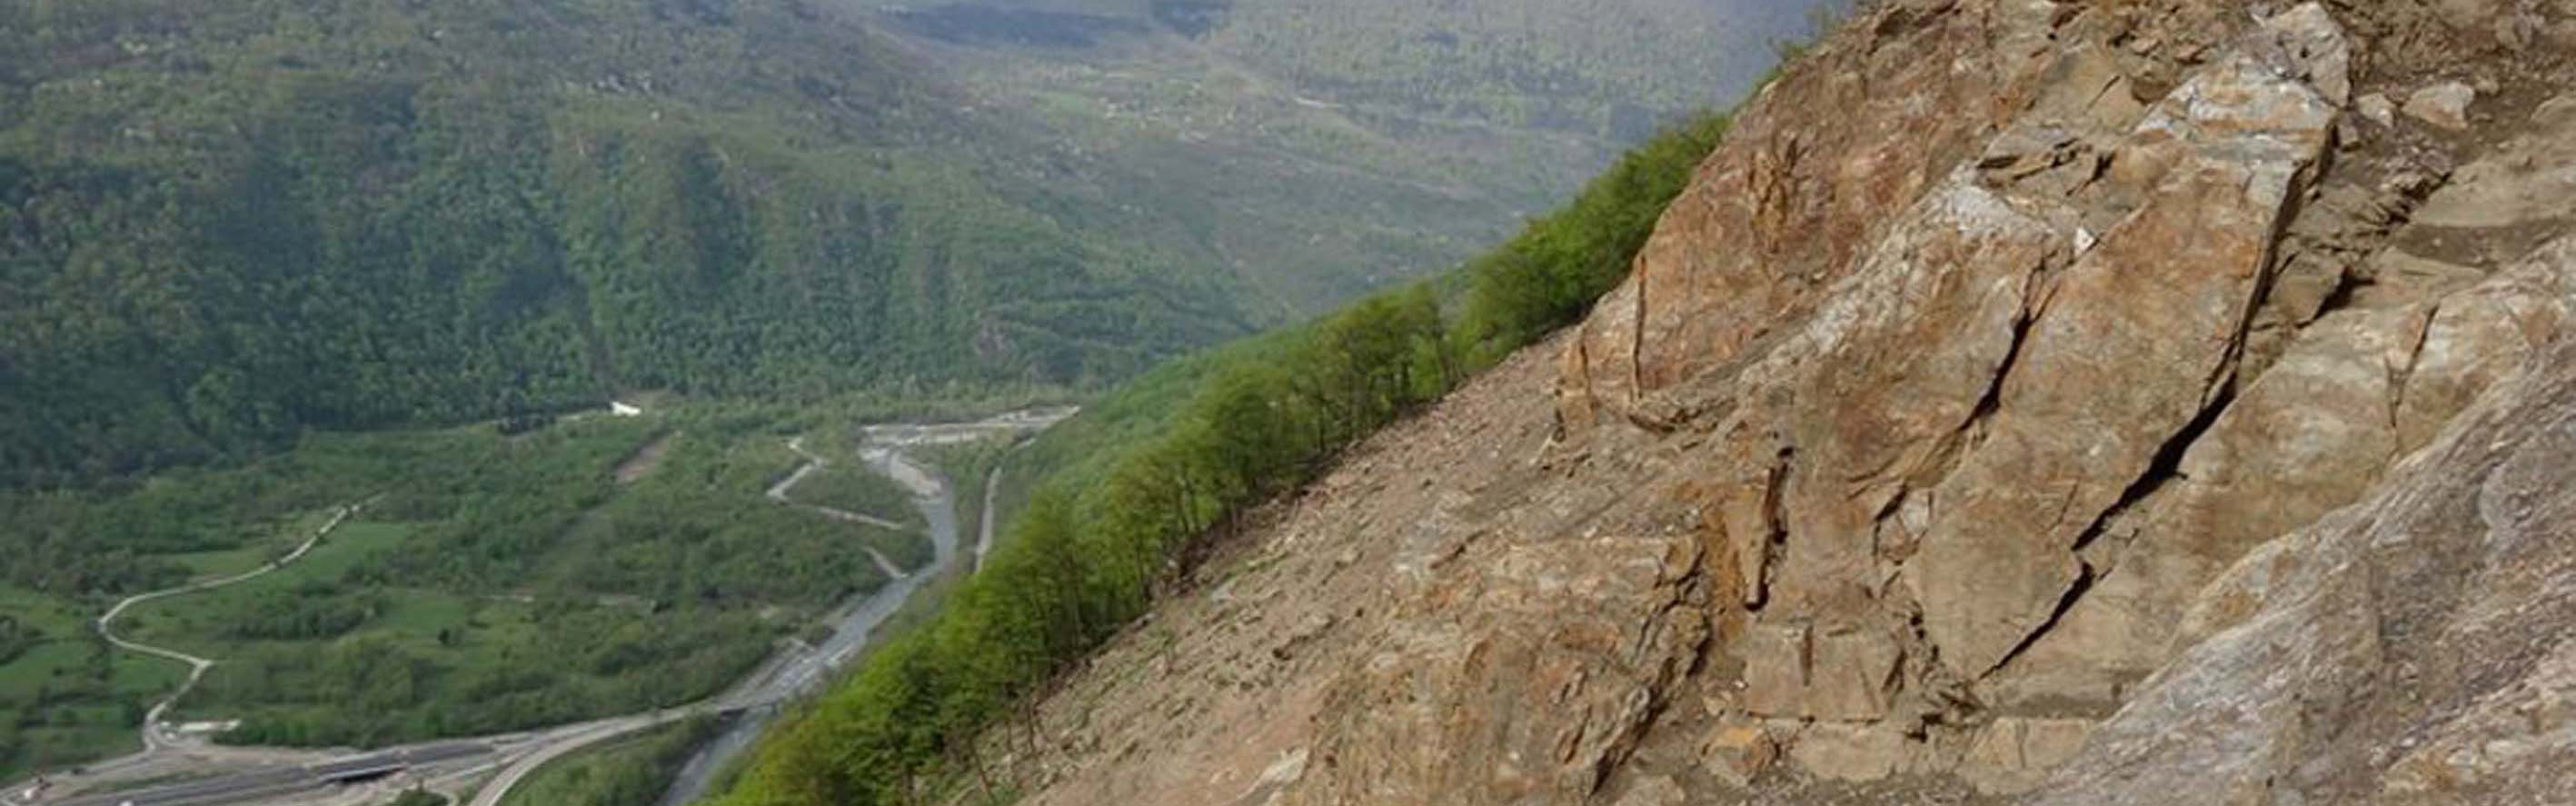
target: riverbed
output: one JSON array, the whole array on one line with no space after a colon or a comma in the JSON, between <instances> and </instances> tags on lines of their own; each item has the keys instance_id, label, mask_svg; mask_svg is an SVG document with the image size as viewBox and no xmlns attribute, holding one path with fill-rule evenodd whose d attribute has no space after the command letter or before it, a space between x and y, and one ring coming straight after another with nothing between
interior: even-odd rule
<instances>
[{"instance_id":1,"label":"riverbed","mask_svg":"<svg viewBox=\"0 0 2576 806\"><path fill-rule=\"evenodd\" d=\"M928 581L948 572L960 555L953 485L941 473L916 461L907 450L926 445L954 444L997 434L1032 435L1074 414L1073 408L1028 409L973 422L869 426L859 458L871 468L912 491L912 503L922 515L935 552L931 563L847 604L833 620L833 634L820 645L795 650L768 665L738 689L737 700L791 700L814 694L868 646L878 631ZM660 801L663 806L683 806L706 796L716 774L751 747L774 718L776 708L757 708L744 712L692 754ZM979 567L982 553L988 550L993 517L990 484L998 475L986 479L982 533L974 549ZM779 499L795 479L788 480L771 497Z\"/></svg>"}]
</instances>

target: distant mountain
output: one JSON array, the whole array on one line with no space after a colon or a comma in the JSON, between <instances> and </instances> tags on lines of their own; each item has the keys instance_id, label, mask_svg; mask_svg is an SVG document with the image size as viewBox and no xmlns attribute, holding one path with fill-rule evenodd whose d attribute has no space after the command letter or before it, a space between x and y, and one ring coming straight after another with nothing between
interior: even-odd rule
<instances>
[{"instance_id":1,"label":"distant mountain","mask_svg":"<svg viewBox=\"0 0 2576 806\"><path fill-rule=\"evenodd\" d=\"M1120 196L1165 208L1172 241L1216 254L1260 303L1300 316L1321 312L1389 280L1443 268L1496 242L1527 216L1555 207L1629 146L1688 112L1732 104L1776 61L1774 43L1805 40L1845 0L1568 0L984 0L880 7L883 26L958 79L987 108L1024 114L1091 159L1125 166L1149 186Z\"/></svg>"},{"instance_id":2,"label":"distant mountain","mask_svg":"<svg viewBox=\"0 0 2576 806\"><path fill-rule=\"evenodd\" d=\"M471 419L588 403L631 388L804 398L861 386L940 382L1090 384L1126 376L1161 356L1258 326L1202 254L1163 248L1146 216L1107 200L1080 160L1000 117L976 112L934 74L840 12L803 0L206 0L202 2L0 0L0 297L0 483L54 483L243 451L313 426L340 428Z\"/></svg>"}]
</instances>

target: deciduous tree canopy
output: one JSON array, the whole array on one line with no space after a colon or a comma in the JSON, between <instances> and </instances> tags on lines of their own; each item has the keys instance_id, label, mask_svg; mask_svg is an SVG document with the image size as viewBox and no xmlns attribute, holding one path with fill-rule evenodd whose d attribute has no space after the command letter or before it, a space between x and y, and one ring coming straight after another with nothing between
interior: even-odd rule
<instances>
[{"instance_id":1,"label":"deciduous tree canopy","mask_svg":"<svg viewBox=\"0 0 2576 806\"><path fill-rule=\"evenodd\" d=\"M1092 385L1131 375L1157 357L1246 331L1251 325L1222 287L1129 229L1118 206L1097 203L1035 135L961 109L962 101L835 10L807 0L537 0L533 2L0 0L0 289L0 484L49 486L273 447L304 428L454 422L591 404L631 388L804 400L856 386L967 380Z\"/></svg>"}]
</instances>

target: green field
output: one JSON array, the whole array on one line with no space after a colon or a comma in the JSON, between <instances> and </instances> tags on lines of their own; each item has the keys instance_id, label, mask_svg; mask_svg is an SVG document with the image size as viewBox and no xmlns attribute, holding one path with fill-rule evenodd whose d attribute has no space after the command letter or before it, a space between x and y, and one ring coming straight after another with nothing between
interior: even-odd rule
<instances>
[{"instance_id":1,"label":"green field","mask_svg":"<svg viewBox=\"0 0 2576 806\"><path fill-rule=\"evenodd\" d=\"M891 479L869 469L852 459L836 462L811 474L796 487L790 496L797 502L840 509L919 527L923 525L922 515L913 504L910 492Z\"/></svg>"},{"instance_id":2,"label":"green field","mask_svg":"<svg viewBox=\"0 0 2576 806\"><path fill-rule=\"evenodd\" d=\"M183 664L109 648L87 624L121 596L254 571L289 552L345 503L367 504L295 563L238 584L151 600L129 609L116 625L121 636L218 661L172 718L243 721L227 742L364 746L528 728L687 703L721 690L832 605L887 582L857 543L915 567L930 560L926 536L837 521L766 499L765 488L799 462L784 439L833 413L683 404L644 418L582 418L510 435L488 425L422 431L315 435L283 454L234 469L172 472L140 484L81 492L0 495L0 547L34 562L10 566L0 588L0 780L131 750L142 711L182 682ZM620 484L613 470L654 441L667 445L658 467Z\"/></svg>"},{"instance_id":3,"label":"green field","mask_svg":"<svg viewBox=\"0 0 2576 806\"><path fill-rule=\"evenodd\" d=\"M329 521L329 512L316 511L299 518L287 518L265 534L246 537L239 546L168 555L164 559L186 568L192 579L215 579L252 572L290 552Z\"/></svg>"},{"instance_id":4,"label":"green field","mask_svg":"<svg viewBox=\"0 0 2576 806\"><path fill-rule=\"evenodd\" d=\"M176 687L185 678L186 668L175 662L115 650L91 632L88 621L98 609L28 591L0 588L0 615L32 633L34 640L12 659L0 664L0 705L9 711L0 721L0 780L14 780L34 768L78 763L141 749L137 729L147 704Z\"/></svg>"}]
</instances>

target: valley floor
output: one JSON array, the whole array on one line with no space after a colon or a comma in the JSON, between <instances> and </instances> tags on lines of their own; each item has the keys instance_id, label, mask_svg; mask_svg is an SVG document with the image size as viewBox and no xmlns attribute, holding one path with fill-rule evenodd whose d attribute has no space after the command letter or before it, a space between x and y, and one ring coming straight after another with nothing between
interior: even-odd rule
<instances>
[{"instance_id":1,"label":"valley floor","mask_svg":"<svg viewBox=\"0 0 2576 806\"><path fill-rule=\"evenodd\" d=\"M330 753L214 747L189 721L251 728L226 740L343 745L460 735L475 730L469 711L440 706L454 696L546 699L570 708L514 710L503 730L694 701L733 683L735 664L641 653L607 674L579 659L639 629L708 650L739 646L758 658L797 624L829 612L847 624L760 674L736 700L766 691L789 697L824 680L823 667L846 662L904 596L866 596L889 581L909 593L914 571L978 547L957 534L955 503L937 473L853 430L825 429L819 450L754 427L771 420L702 411L640 418L583 418L529 436L467 431L362 436L304 451L274 466L211 474L218 490L253 475L293 489L328 486L309 470L359 461L374 483L400 477L360 510L329 519L287 515L238 546L181 555L197 582L119 605L113 644L101 642L86 655L95 672L57 662L85 657L48 648L97 640L79 599L0 588L0 611L37 630L36 648L0 667L0 696L15 682L30 687L9 724L90 725L96 742L64 742L62 730L34 733L33 756L0 755L0 762L60 770L131 748L139 727L147 752L57 778L49 798L111 786L147 786L230 770L323 761ZM643 585L620 589L596 572L650 557L659 541L691 534L719 549L737 540L758 540L730 554L680 564L699 585L728 586L727 567L758 573L783 558L811 557L795 573L884 606L844 608L776 586L801 577L773 574L766 595L727 609L654 602L683 579L628 576ZM493 545L492 539L534 539L496 585L466 583L421 559ZM952 445L1011 439L1064 416L1052 412L941 433ZM683 687L630 704L589 681L653 675ZM430 720L368 741L329 726L378 724L408 712ZM508 759L565 743L539 734L494 739ZM493 461L546 468L512 481L457 470ZM209 527L288 500L273 496L234 509L191 513ZM808 502L801 480L825 478L838 480L820 499L886 513L884 517ZM97 512L164 505L157 498L103 500ZM534 514L497 521L471 514L514 505ZM171 659L186 659L207 681L181 688L191 669ZM331 710L357 701L386 703L351 714ZM54 516L73 524L105 515L75 511ZM510 695L477 681L519 679ZM66 679L109 681L99 689L61 686ZM518 664L539 644L550 662ZM177 714L162 722L163 706L146 707L175 697ZM309 733L278 733L279 725L322 728ZM300 693L275 687L284 682L313 687Z\"/></svg>"}]
</instances>

